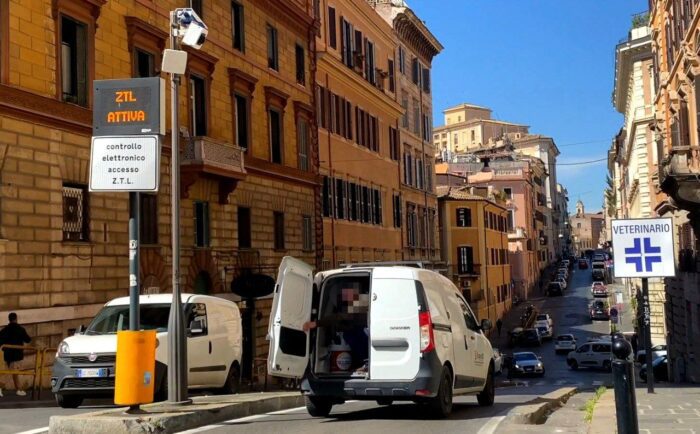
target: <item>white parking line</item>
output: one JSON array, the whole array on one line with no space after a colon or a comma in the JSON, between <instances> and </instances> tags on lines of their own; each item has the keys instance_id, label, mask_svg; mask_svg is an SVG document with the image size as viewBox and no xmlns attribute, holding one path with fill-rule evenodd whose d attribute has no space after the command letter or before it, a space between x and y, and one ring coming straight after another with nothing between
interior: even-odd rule
<instances>
[{"instance_id":1,"label":"white parking line","mask_svg":"<svg viewBox=\"0 0 700 434\"><path fill-rule=\"evenodd\" d=\"M497 429L500 424L505 418L505 416L497 416L489 419L489 421L479 430L477 434L491 434L495 433Z\"/></svg>"},{"instance_id":2,"label":"white parking line","mask_svg":"<svg viewBox=\"0 0 700 434\"><path fill-rule=\"evenodd\" d=\"M47 426L48 427L39 428L31 430L21 432L15 434L37 434L46 433L49 431L49 427Z\"/></svg>"},{"instance_id":3,"label":"white parking line","mask_svg":"<svg viewBox=\"0 0 700 434\"><path fill-rule=\"evenodd\" d=\"M224 421L218 423L180 432L180 434L191 434L205 432L213 429L220 428L225 424L233 424L247 422L256 420L264 418L269 416L280 415L286 414L305 409L305 407L298 407L264 414L254 415L241 418Z\"/></svg>"}]
</instances>

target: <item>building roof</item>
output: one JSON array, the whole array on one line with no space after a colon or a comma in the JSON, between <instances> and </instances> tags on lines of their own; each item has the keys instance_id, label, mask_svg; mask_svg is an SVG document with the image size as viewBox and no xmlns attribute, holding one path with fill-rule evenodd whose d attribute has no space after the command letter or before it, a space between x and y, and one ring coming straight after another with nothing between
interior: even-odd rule
<instances>
[{"instance_id":1,"label":"building roof","mask_svg":"<svg viewBox=\"0 0 700 434\"><path fill-rule=\"evenodd\" d=\"M492 110L486 107L471 104L465 103L463 103L456 106L450 107L449 107L443 110L443 113L445 113L467 108L485 110L492 112Z\"/></svg>"},{"instance_id":2,"label":"building roof","mask_svg":"<svg viewBox=\"0 0 700 434\"><path fill-rule=\"evenodd\" d=\"M493 119L486 119L474 118L467 120L463 121L440 126L434 127L433 132L436 133L443 130L450 129L457 127L463 127L467 126L471 124L476 124L481 122L494 124L528 128L529 130L529 125L513 123L513 122L502 121Z\"/></svg>"},{"instance_id":3,"label":"building roof","mask_svg":"<svg viewBox=\"0 0 700 434\"><path fill-rule=\"evenodd\" d=\"M436 189L438 199L443 199L483 201L492 204L501 208L506 209L503 205L496 202L495 200L475 194L473 194L469 191L469 187L459 187L441 186L437 186Z\"/></svg>"}]
</instances>

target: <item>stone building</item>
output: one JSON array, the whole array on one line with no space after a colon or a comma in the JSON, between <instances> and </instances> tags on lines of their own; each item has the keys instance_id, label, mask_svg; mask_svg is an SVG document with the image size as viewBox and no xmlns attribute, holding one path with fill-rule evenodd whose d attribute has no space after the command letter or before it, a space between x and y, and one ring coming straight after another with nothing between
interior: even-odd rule
<instances>
[{"instance_id":1,"label":"stone building","mask_svg":"<svg viewBox=\"0 0 700 434\"><path fill-rule=\"evenodd\" d=\"M578 200L576 206L576 213L570 217L570 222L571 232L573 239L573 246L574 254L579 257L583 255L588 251L592 251L598 249L601 243L601 233L603 230L605 220L602 212L596 213L586 213L584 205L582 201Z\"/></svg>"},{"instance_id":2,"label":"stone building","mask_svg":"<svg viewBox=\"0 0 700 434\"><path fill-rule=\"evenodd\" d=\"M39 0L30 2L0 1L0 258L0 321L5 321L8 311L16 311L38 346L54 346L77 326L85 323L107 300L128 294L127 193L91 193L87 189L93 101L92 80L167 75L159 71L162 50L168 45L168 11L183 6L183 2L144 0ZM182 166L181 234L183 291L213 294L235 299L230 287L232 280L249 271L273 276L283 255L294 255L320 267L322 248L315 93L316 69L313 7L310 0L267 1L202 2L198 13L211 29L202 50L188 50L188 67L180 88L180 111ZM171 292L170 215L170 120L162 142L161 189L156 195L141 194L141 292ZM244 373L249 375L254 357L264 357L267 351L266 333L269 299L244 306ZM392 112L400 110L397 104L389 104Z\"/></svg>"}]
</instances>

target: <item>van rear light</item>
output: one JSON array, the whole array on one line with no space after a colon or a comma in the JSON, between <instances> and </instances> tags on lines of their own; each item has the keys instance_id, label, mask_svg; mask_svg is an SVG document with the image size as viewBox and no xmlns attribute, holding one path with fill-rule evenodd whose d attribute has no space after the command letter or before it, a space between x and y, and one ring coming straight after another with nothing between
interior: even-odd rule
<instances>
[{"instance_id":1,"label":"van rear light","mask_svg":"<svg viewBox=\"0 0 700 434\"><path fill-rule=\"evenodd\" d=\"M428 396L430 395L430 391L427 389L418 389L420 390L416 390L415 394L418 396Z\"/></svg>"},{"instance_id":2,"label":"van rear light","mask_svg":"<svg viewBox=\"0 0 700 434\"><path fill-rule=\"evenodd\" d=\"M420 351L423 353L429 352L435 349L433 327L431 317L429 311L419 312L420 343Z\"/></svg>"}]
</instances>

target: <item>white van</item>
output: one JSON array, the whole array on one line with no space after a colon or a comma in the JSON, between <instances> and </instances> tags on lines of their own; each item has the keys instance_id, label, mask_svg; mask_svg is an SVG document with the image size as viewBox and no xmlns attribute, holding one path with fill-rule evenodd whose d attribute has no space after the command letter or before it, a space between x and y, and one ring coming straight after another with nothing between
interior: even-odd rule
<instances>
[{"instance_id":1,"label":"white van","mask_svg":"<svg viewBox=\"0 0 700 434\"><path fill-rule=\"evenodd\" d=\"M451 412L453 394L476 394L481 405L490 407L495 399L493 350L483 331L491 327L490 321L484 320L479 323L468 304L451 281L435 272L416 267L371 265L358 266L312 274L312 266L290 257L285 257L280 266L273 301L269 331L270 349L268 357L268 371L274 376L302 379L301 390L305 396L307 409L312 416L327 417L333 405L350 400L375 400L381 405L389 405L394 401L411 401L427 403L426 407L436 417L445 417Z\"/></svg>"},{"instance_id":2,"label":"white van","mask_svg":"<svg viewBox=\"0 0 700 434\"><path fill-rule=\"evenodd\" d=\"M59 344L52 372L51 383L58 405L64 408L77 408L86 398L113 397L117 339L116 332L129 329L129 297L122 297L108 302L96 316L84 332L67 338ZM181 298L185 315L185 325L187 329L187 352L188 384L190 389L217 389L224 393L236 393L240 382L240 367L242 346L241 318L237 305L230 301L212 296L183 294ZM168 345L167 330L172 294L140 295L140 323L142 330L157 330L155 381L156 400L167 399L167 379Z\"/></svg>"},{"instance_id":3,"label":"white van","mask_svg":"<svg viewBox=\"0 0 700 434\"><path fill-rule=\"evenodd\" d=\"M582 345L574 351L570 352L567 357L567 363L572 370L576 370L580 367L599 368L610 370L612 365L611 341L607 340L595 340L597 341L588 342Z\"/></svg>"}]
</instances>

